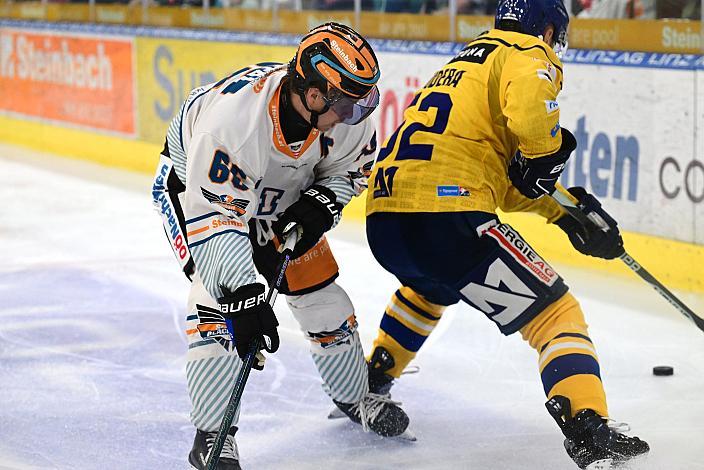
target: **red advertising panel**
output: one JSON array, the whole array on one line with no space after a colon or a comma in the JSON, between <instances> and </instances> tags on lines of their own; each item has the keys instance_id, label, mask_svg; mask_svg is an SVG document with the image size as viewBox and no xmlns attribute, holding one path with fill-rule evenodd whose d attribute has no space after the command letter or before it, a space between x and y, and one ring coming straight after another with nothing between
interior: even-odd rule
<instances>
[{"instance_id":1,"label":"red advertising panel","mask_svg":"<svg viewBox=\"0 0 704 470\"><path fill-rule=\"evenodd\" d=\"M135 132L135 111L133 53L133 43L130 39L76 35L68 35L8 29L0 29L0 111L32 117L54 122L65 123L133 136Z\"/></svg>"}]
</instances>

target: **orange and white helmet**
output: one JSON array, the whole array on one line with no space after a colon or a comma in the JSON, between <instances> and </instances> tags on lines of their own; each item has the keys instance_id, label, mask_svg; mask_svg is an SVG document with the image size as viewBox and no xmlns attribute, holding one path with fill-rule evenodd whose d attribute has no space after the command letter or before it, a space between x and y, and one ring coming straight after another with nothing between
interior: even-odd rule
<instances>
[{"instance_id":1,"label":"orange and white helmet","mask_svg":"<svg viewBox=\"0 0 704 470\"><path fill-rule=\"evenodd\" d=\"M369 43L351 28L345 25L331 22L314 28L301 40L296 54L289 65L292 89L302 97L304 104L307 108L304 92L314 86L323 92L327 106L319 115L330 109L334 110L345 124L355 124L362 121L379 105L379 93L376 85L380 77L380 73L376 56Z\"/></svg>"}]
</instances>

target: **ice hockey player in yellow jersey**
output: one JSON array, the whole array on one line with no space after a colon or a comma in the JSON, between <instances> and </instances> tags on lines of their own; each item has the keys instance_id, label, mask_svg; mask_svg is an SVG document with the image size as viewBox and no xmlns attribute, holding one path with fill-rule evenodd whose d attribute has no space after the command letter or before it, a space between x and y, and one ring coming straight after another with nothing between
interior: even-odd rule
<instances>
[{"instance_id":1,"label":"ice hockey player in yellow jersey","mask_svg":"<svg viewBox=\"0 0 704 470\"><path fill-rule=\"evenodd\" d=\"M539 370L549 410L564 434L566 451L580 468L609 468L649 452L648 443L608 427L608 410L597 356L580 306L556 271L512 228L498 219L496 209L537 213L566 232L574 247L583 254L609 259L622 255L624 246L616 222L584 188L563 189L556 182L576 144L573 134L559 126L560 109L557 100L563 84L563 67L559 55L565 50L569 17L561 0L503 0L498 5L495 28L479 36L432 76L417 93L404 114L404 121L383 145L371 174L367 199L367 237L373 253L381 265L402 283L386 308L370 360L370 389L387 392L438 323L446 306L463 301L483 312L506 335L518 332L539 353ZM586 215L599 223L585 228L574 220L549 196L554 190L566 191Z\"/></svg>"}]
</instances>

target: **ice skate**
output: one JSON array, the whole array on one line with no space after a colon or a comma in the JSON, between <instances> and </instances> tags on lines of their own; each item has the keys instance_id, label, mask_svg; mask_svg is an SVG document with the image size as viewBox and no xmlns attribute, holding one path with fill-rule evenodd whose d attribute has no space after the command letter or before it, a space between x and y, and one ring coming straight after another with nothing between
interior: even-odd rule
<instances>
[{"instance_id":1,"label":"ice skate","mask_svg":"<svg viewBox=\"0 0 704 470\"><path fill-rule=\"evenodd\" d=\"M384 372L394 366L393 357L383 348L377 347L368 365L369 375L369 392L360 402L348 404L333 400L337 408L332 411L328 417L332 419L341 418L347 416L354 422L362 425L365 431L372 431L384 437L393 437L411 441L415 441L417 437L408 429L409 421L408 415L400 408L401 403L392 400L389 392L393 382L393 377Z\"/></svg>"},{"instance_id":2,"label":"ice skate","mask_svg":"<svg viewBox=\"0 0 704 470\"><path fill-rule=\"evenodd\" d=\"M646 456L649 450L649 444L636 437L631 437L624 434L620 429L609 426L608 421L592 410L587 409L579 412L575 417L571 419L570 401L564 396L555 396L545 404L551 415L556 419L566 438L564 444L567 453L581 469L594 470L602 470L623 468L625 463Z\"/></svg>"},{"instance_id":3,"label":"ice skate","mask_svg":"<svg viewBox=\"0 0 704 470\"><path fill-rule=\"evenodd\" d=\"M217 436L217 431L212 432L208 432L197 430L192 450L189 454L188 460L194 470L205 470L207 467L208 454L214 443ZM235 439L235 434L238 427L232 427L228 433L221 452L217 467L218 470L241 470L237 446Z\"/></svg>"},{"instance_id":4,"label":"ice skate","mask_svg":"<svg viewBox=\"0 0 704 470\"><path fill-rule=\"evenodd\" d=\"M361 401L351 404L333 401L338 408L329 414L330 419L346 416L356 423L361 424L365 431L372 431L384 437L393 437L413 441L417 440L415 435L408 430L409 419L405 412L399 407L400 403L392 401L389 395L380 395L369 392Z\"/></svg>"}]
</instances>

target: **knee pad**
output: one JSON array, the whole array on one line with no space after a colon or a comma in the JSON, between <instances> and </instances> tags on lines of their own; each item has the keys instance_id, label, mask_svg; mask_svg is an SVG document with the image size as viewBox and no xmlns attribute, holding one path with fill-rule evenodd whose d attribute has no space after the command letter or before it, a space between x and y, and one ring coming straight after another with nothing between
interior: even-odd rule
<instances>
[{"instance_id":1,"label":"knee pad","mask_svg":"<svg viewBox=\"0 0 704 470\"><path fill-rule=\"evenodd\" d=\"M520 330L523 339L529 343L532 348L539 351L549 342L560 334L569 333L586 336L589 334L582 310L578 302L570 292L566 292L562 297L550 305L541 312Z\"/></svg>"},{"instance_id":2,"label":"knee pad","mask_svg":"<svg viewBox=\"0 0 704 470\"><path fill-rule=\"evenodd\" d=\"M296 296L287 296L287 302L291 311L298 322L305 336L311 343L311 347L316 354L336 352L342 347L351 345L354 340L353 335L357 328L357 323L352 303L344 290L337 283L332 283L316 291Z\"/></svg>"}]
</instances>

